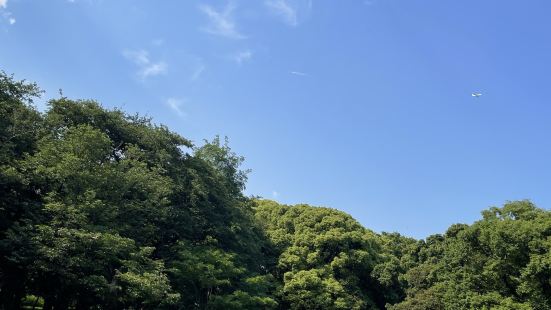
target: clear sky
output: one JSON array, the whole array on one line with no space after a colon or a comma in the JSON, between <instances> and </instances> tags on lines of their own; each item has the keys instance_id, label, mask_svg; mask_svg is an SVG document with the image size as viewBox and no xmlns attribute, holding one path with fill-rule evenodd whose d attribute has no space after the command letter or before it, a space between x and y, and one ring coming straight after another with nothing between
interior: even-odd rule
<instances>
[{"instance_id":1,"label":"clear sky","mask_svg":"<svg viewBox=\"0 0 551 310\"><path fill-rule=\"evenodd\" d=\"M530 199L543 208L551 206L551 0L504 1L500 0L344 0L189 1L89 0L0 0L0 69L39 83L47 92L45 98L59 97L58 88L70 98L94 98L107 107L121 107L128 112L148 115L196 143L219 134L229 136L232 149L246 157L246 167L252 169L246 192L290 204L305 203L336 208L347 212L374 231L397 231L417 238L444 231L451 223L470 223L478 218L482 209L516 199ZM477 90L484 94L478 99L470 95Z\"/></svg>"}]
</instances>

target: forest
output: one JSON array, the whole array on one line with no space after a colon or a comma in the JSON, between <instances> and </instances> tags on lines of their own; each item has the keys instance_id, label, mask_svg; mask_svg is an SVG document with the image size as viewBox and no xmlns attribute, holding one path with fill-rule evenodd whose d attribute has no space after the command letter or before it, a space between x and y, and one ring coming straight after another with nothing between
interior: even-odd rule
<instances>
[{"instance_id":1,"label":"forest","mask_svg":"<svg viewBox=\"0 0 551 310\"><path fill-rule=\"evenodd\" d=\"M413 310L446 309L551 310L551 212L528 201L513 201L483 210L480 219L470 225L454 224L444 232L418 240L395 233L376 233L364 227L348 214L331 208L283 204L244 194L248 173L240 168L244 158L230 150L227 139L215 138L198 145L146 117L130 115L119 109L107 109L94 100L72 100L63 96L49 101L46 111L38 111L32 102L43 94L36 84L15 79L12 75L0 73L0 309L366 309Z\"/></svg>"}]
</instances>

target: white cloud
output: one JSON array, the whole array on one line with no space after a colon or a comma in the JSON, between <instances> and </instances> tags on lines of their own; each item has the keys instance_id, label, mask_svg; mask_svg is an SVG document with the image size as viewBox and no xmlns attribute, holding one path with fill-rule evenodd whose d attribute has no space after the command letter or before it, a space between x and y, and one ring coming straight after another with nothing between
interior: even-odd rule
<instances>
[{"instance_id":1,"label":"white cloud","mask_svg":"<svg viewBox=\"0 0 551 310\"><path fill-rule=\"evenodd\" d=\"M150 61L148 56L148 52L144 50L126 50L122 53L125 57L138 65L147 65Z\"/></svg>"},{"instance_id":2,"label":"white cloud","mask_svg":"<svg viewBox=\"0 0 551 310\"><path fill-rule=\"evenodd\" d=\"M3 23L5 22L9 24L10 25L14 25L16 22L16 18L14 17L13 16L12 12L9 12L2 9L5 8L7 4L7 1L3 1L5 2L0 2L0 22Z\"/></svg>"},{"instance_id":3,"label":"white cloud","mask_svg":"<svg viewBox=\"0 0 551 310\"><path fill-rule=\"evenodd\" d=\"M290 74L300 76L309 76L309 74L303 72L297 71L291 71Z\"/></svg>"},{"instance_id":4,"label":"white cloud","mask_svg":"<svg viewBox=\"0 0 551 310\"><path fill-rule=\"evenodd\" d=\"M290 5L284 0L266 0L265 4L273 13L280 16L286 24L294 27L298 25L297 10Z\"/></svg>"},{"instance_id":5,"label":"white cloud","mask_svg":"<svg viewBox=\"0 0 551 310\"><path fill-rule=\"evenodd\" d=\"M180 116L185 116L186 114L182 109L182 105L184 102L185 101L175 98L168 98L166 102L167 105Z\"/></svg>"},{"instance_id":6,"label":"white cloud","mask_svg":"<svg viewBox=\"0 0 551 310\"><path fill-rule=\"evenodd\" d=\"M164 62L159 62L157 63L153 63L143 68L139 73L142 78L145 79L150 76L156 76L161 74L165 74L167 71L167 64Z\"/></svg>"},{"instance_id":7,"label":"white cloud","mask_svg":"<svg viewBox=\"0 0 551 310\"><path fill-rule=\"evenodd\" d=\"M134 63L139 67L138 75L143 81L149 77L166 74L168 66L164 61L153 62L150 60L148 52L144 50L126 50L123 52L123 56Z\"/></svg>"},{"instance_id":8,"label":"white cloud","mask_svg":"<svg viewBox=\"0 0 551 310\"><path fill-rule=\"evenodd\" d=\"M7 4L8 0L0 0L0 8L6 8L7 6Z\"/></svg>"},{"instance_id":9,"label":"white cloud","mask_svg":"<svg viewBox=\"0 0 551 310\"><path fill-rule=\"evenodd\" d=\"M252 58L253 54L253 52L249 50L245 50L237 53L233 56L233 59L240 65L245 62L250 60Z\"/></svg>"},{"instance_id":10,"label":"white cloud","mask_svg":"<svg viewBox=\"0 0 551 310\"><path fill-rule=\"evenodd\" d=\"M190 79L193 81L194 81L198 80L204 71L205 71L206 67L204 64L200 63L201 64L198 64L196 68L193 72Z\"/></svg>"},{"instance_id":11,"label":"white cloud","mask_svg":"<svg viewBox=\"0 0 551 310\"><path fill-rule=\"evenodd\" d=\"M202 29L210 34L222 36L227 38L236 39L244 39L247 37L239 32L233 19L232 13L235 7L230 1L222 11L215 10L212 6L206 5L199 6L199 8L209 19L210 25Z\"/></svg>"},{"instance_id":12,"label":"white cloud","mask_svg":"<svg viewBox=\"0 0 551 310\"><path fill-rule=\"evenodd\" d=\"M160 46L164 44L164 39L160 38L153 40L152 43L154 46Z\"/></svg>"},{"instance_id":13,"label":"white cloud","mask_svg":"<svg viewBox=\"0 0 551 310\"><path fill-rule=\"evenodd\" d=\"M300 24L306 20L310 18L313 8L313 0L264 0L264 5L271 13L273 15L279 18L283 22L289 26L296 27Z\"/></svg>"}]
</instances>

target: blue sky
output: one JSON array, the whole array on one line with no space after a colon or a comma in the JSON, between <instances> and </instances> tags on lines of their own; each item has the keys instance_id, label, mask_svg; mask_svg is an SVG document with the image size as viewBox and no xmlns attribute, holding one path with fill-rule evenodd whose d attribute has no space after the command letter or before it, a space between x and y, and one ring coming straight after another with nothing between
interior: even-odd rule
<instances>
[{"instance_id":1,"label":"blue sky","mask_svg":"<svg viewBox=\"0 0 551 310\"><path fill-rule=\"evenodd\" d=\"M0 69L39 83L47 92L44 99L58 96L59 87L70 98L94 98L107 107L121 107L128 112L148 115L198 144L219 134L229 136L232 149L246 157L246 168L252 168L246 192L291 204L300 202L336 208L347 212L374 231L397 231L417 238L444 231L451 223L475 221L482 209L516 199L530 199L545 209L551 205L551 109L550 105L551 3L547 0L507 1L398 0L342 1L319 0L214 1L0 0ZM484 93L479 99L470 96L475 90ZM44 109L44 100L37 104Z\"/></svg>"}]
</instances>

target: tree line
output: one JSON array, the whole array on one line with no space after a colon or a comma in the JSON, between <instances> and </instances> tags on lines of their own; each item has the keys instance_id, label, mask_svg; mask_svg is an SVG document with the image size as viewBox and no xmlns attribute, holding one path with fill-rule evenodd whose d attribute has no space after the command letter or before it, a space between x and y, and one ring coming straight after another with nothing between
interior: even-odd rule
<instances>
[{"instance_id":1,"label":"tree line","mask_svg":"<svg viewBox=\"0 0 551 310\"><path fill-rule=\"evenodd\" d=\"M42 93L36 84L18 80L2 72L0 76L0 309L386 309L394 310L451 309L551 309L551 213L527 201L515 201L483 211L481 219L471 225L454 224L445 233L418 240L395 233L376 233L363 227L349 215L335 209L298 205L291 206L243 195L248 173L240 168L243 159L231 150L226 141L217 137L199 146L145 117L130 115L118 109L106 109L93 100L72 100L65 97L50 100L46 112L38 112L32 103Z\"/></svg>"}]
</instances>

